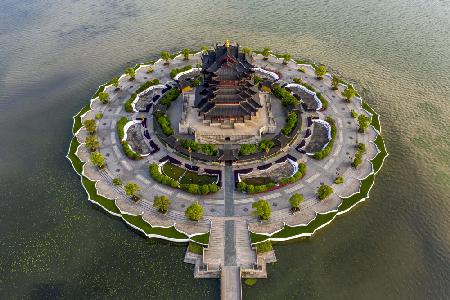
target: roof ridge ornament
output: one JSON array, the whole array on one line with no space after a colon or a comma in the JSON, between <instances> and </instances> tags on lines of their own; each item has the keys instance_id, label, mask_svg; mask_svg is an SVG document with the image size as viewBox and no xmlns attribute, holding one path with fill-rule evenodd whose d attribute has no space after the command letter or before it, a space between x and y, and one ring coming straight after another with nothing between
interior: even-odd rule
<instances>
[{"instance_id":1,"label":"roof ridge ornament","mask_svg":"<svg viewBox=\"0 0 450 300\"><path fill-rule=\"evenodd\" d=\"M225 42L225 47L228 48L230 47L230 43L228 37Z\"/></svg>"}]
</instances>

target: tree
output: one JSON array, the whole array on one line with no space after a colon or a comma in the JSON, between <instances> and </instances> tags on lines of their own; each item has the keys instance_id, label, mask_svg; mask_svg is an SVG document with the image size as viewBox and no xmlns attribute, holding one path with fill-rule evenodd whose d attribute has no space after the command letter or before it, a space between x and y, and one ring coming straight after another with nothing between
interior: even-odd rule
<instances>
[{"instance_id":1,"label":"tree","mask_svg":"<svg viewBox=\"0 0 450 300\"><path fill-rule=\"evenodd\" d=\"M119 87L119 78L117 77L113 77L111 81L111 83L116 89L117 90L121 89Z\"/></svg>"},{"instance_id":2,"label":"tree","mask_svg":"<svg viewBox=\"0 0 450 300\"><path fill-rule=\"evenodd\" d=\"M258 84L264 81L263 80L261 77L260 77L256 75L255 76L254 74L253 79L254 84Z\"/></svg>"},{"instance_id":3,"label":"tree","mask_svg":"<svg viewBox=\"0 0 450 300\"><path fill-rule=\"evenodd\" d=\"M262 54L264 58L264 60L267 60L269 55L270 55L271 50L269 49L271 48L266 48L268 47L264 48L262 51Z\"/></svg>"},{"instance_id":4,"label":"tree","mask_svg":"<svg viewBox=\"0 0 450 300\"><path fill-rule=\"evenodd\" d=\"M124 190L127 196L129 196L135 201L139 200L139 198L136 194L139 190L140 192L140 186L137 184L132 182L128 182L124 187Z\"/></svg>"},{"instance_id":5,"label":"tree","mask_svg":"<svg viewBox=\"0 0 450 300\"><path fill-rule=\"evenodd\" d=\"M269 202L265 200L261 199L252 204L252 208L256 209L255 210L254 213L262 220L267 220L269 219L271 214L271 210Z\"/></svg>"},{"instance_id":6,"label":"tree","mask_svg":"<svg viewBox=\"0 0 450 300\"><path fill-rule=\"evenodd\" d=\"M89 149L94 152L100 145L100 144L96 136L94 135L90 135L85 138L85 146Z\"/></svg>"},{"instance_id":7,"label":"tree","mask_svg":"<svg viewBox=\"0 0 450 300\"><path fill-rule=\"evenodd\" d=\"M303 195L296 193L292 195L289 200L290 204L291 204L292 210L297 210L299 209L299 205L304 201L304 199Z\"/></svg>"},{"instance_id":8,"label":"tree","mask_svg":"<svg viewBox=\"0 0 450 300\"><path fill-rule=\"evenodd\" d=\"M189 58L190 50L188 48L184 48L181 52L183 54L184 60L189 60Z\"/></svg>"},{"instance_id":9,"label":"tree","mask_svg":"<svg viewBox=\"0 0 450 300\"><path fill-rule=\"evenodd\" d=\"M109 102L109 94L105 92L100 92L98 95L98 97L101 103L105 104Z\"/></svg>"},{"instance_id":10,"label":"tree","mask_svg":"<svg viewBox=\"0 0 450 300\"><path fill-rule=\"evenodd\" d=\"M169 207L171 203L168 197L164 195L160 196L155 196L154 198L153 207L157 208L159 212L163 213L164 214L168 212Z\"/></svg>"},{"instance_id":11,"label":"tree","mask_svg":"<svg viewBox=\"0 0 450 300\"><path fill-rule=\"evenodd\" d=\"M203 207L197 202L196 202L192 204L185 210L185 216L191 220L196 221L200 220L202 218L203 214Z\"/></svg>"},{"instance_id":12,"label":"tree","mask_svg":"<svg viewBox=\"0 0 450 300\"><path fill-rule=\"evenodd\" d=\"M338 78L334 76L333 75L331 83L333 91L334 90L338 90L339 84L340 82Z\"/></svg>"},{"instance_id":13,"label":"tree","mask_svg":"<svg viewBox=\"0 0 450 300\"><path fill-rule=\"evenodd\" d=\"M129 81L133 81L135 79L136 73L135 69L133 68L127 68L125 72L125 74L129 76L130 77Z\"/></svg>"},{"instance_id":14,"label":"tree","mask_svg":"<svg viewBox=\"0 0 450 300\"><path fill-rule=\"evenodd\" d=\"M273 147L275 146L275 144L272 140L262 139L259 144L260 149L267 152Z\"/></svg>"},{"instance_id":15,"label":"tree","mask_svg":"<svg viewBox=\"0 0 450 300\"><path fill-rule=\"evenodd\" d=\"M291 59L291 55L287 53L283 55L283 64L286 65L288 64Z\"/></svg>"},{"instance_id":16,"label":"tree","mask_svg":"<svg viewBox=\"0 0 450 300\"><path fill-rule=\"evenodd\" d=\"M118 186L122 185L122 183L120 179L121 178L114 178L112 181L112 183L113 185Z\"/></svg>"},{"instance_id":17,"label":"tree","mask_svg":"<svg viewBox=\"0 0 450 300\"><path fill-rule=\"evenodd\" d=\"M205 53L208 52L209 48L208 46L202 46L201 48L201 52Z\"/></svg>"},{"instance_id":18,"label":"tree","mask_svg":"<svg viewBox=\"0 0 450 300\"><path fill-rule=\"evenodd\" d=\"M357 113L353 110L351 110L351 114L352 118L357 118L358 117L358 113Z\"/></svg>"},{"instance_id":19,"label":"tree","mask_svg":"<svg viewBox=\"0 0 450 300\"><path fill-rule=\"evenodd\" d=\"M93 134L95 133L97 128L96 121L93 119L88 119L83 122L85 128L88 133Z\"/></svg>"},{"instance_id":20,"label":"tree","mask_svg":"<svg viewBox=\"0 0 450 300\"><path fill-rule=\"evenodd\" d=\"M353 161L351 165L353 166L351 167L357 168L362 162L362 156L360 152L357 152L354 157Z\"/></svg>"},{"instance_id":21,"label":"tree","mask_svg":"<svg viewBox=\"0 0 450 300\"><path fill-rule=\"evenodd\" d=\"M243 156L252 154L257 152L257 145L253 144L243 144L240 146L239 155Z\"/></svg>"},{"instance_id":22,"label":"tree","mask_svg":"<svg viewBox=\"0 0 450 300\"><path fill-rule=\"evenodd\" d=\"M250 48L244 47L243 49L242 47L242 52L248 55L249 56L253 55L252 54L252 50Z\"/></svg>"},{"instance_id":23,"label":"tree","mask_svg":"<svg viewBox=\"0 0 450 300\"><path fill-rule=\"evenodd\" d=\"M154 69L152 67L148 67L147 71L145 72L148 74L152 73L153 71L154 73Z\"/></svg>"},{"instance_id":24,"label":"tree","mask_svg":"<svg viewBox=\"0 0 450 300\"><path fill-rule=\"evenodd\" d=\"M325 76L327 71L326 66L322 65L315 67L315 74L319 80L322 80L324 76Z\"/></svg>"},{"instance_id":25,"label":"tree","mask_svg":"<svg viewBox=\"0 0 450 300\"><path fill-rule=\"evenodd\" d=\"M99 152L94 152L90 154L90 159L93 165L97 166L100 170L101 169L105 166L105 159L103 155Z\"/></svg>"},{"instance_id":26,"label":"tree","mask_svg":"<svg viewBox=\"0 0 450 300\"><path fill-rule=\"evenodd\" d=\"M170 53L166 51L163 51L160 53L161 57L165 62L164 64L167 65L169 64L169 60L171 59L171 55Z\"/></svg>"},{"instance_id":27,"label":"tree","mask_svg":"<svg viewBox=\"0 0 450 300\"><path fill-rule=\"evenodd\" d=\"M323 200L325 199L333 193L333 189L329 186L324 184L321 184L317 191L317 196L319 200Z\"/></svg>"},{"instance_id":28,"label":"tree","mask_svg":"<svg viewBox=\"0 0 450 300\"><path fill-rule=\"evenodd\" d=\"M366 152L366 145L363 143L358 143L357 148L358 148L358 152L362 153L360 154L365 154Z\"/></svg>"},{"instance_id":29,"label":"tree","mask_svg":"<svg viewBox=\"0 0 450 300\"><path fill-rule=\"evenodd\" d=\"M354 98L352 97L356 96L356 92L351 85L348 85L344 91L342 92L342 96L345 97L346 101L349 102L350 102L351 98Z\"/></svg>"},{"instance_id":30,"label":"tree","mask_svg":"<svg viewBox=\"0 0 450 300\"><path fill-rule=\"evenodd\" d=\"M370 123L371 119L367 116L363 114L360 114L358 117L358 122L359 126L358 131L363 134L368 127Z\"/></svg>"}]
</instances>

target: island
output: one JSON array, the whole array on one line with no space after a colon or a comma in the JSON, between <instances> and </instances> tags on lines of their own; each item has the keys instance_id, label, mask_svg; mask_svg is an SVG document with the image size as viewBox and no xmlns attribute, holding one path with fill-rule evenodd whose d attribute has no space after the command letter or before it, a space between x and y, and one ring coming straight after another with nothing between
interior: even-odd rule
<instances>
[{"instance_id":1,"label":"island","mask_svg":"<svg viewBox=\"0 0 450 300\"><path fill-rule=\"evenodd\" d=\"M291 58L290 54L275 54L268 47L258 52L228 41L194 52L186 48L176 54L163 51L159 60L128 68L124 74L99 87L88 104L74 117L73 136L67 156L78 175L90 201L148 237L188 244L184 262L193 264L195 278L221 278L221 291L223 299L241 299L241 277L251 286L257 278L267 278L266 264L277 261L272 243L308 237L369 197L369 193L388 153L382 137L379 116L360 96L352 85L329 73L326 66Z\"/></svg>"}]
</instances>

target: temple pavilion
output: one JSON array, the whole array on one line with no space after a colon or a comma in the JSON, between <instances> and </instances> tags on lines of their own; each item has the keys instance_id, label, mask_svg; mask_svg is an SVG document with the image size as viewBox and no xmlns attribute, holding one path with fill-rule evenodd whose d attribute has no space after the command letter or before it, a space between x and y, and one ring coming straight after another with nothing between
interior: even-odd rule
<instances>
[{"instance_id":1,"label":"temple pavilion","mask_svg":"<svg viewBox=\"0 0 450 300\"><path fill-rule=\"evenodd\" d=\"M258 89L252 82L253 65L249 61L249 57L244 53L239 51L239 44L230 44L228 40L222 45L216 44L214 49L209 50L202 55L202 65L203 83L197 90L194 104L198 111L199 116L202 117L205 123L225 125L239 123L244 123L252 119L261 107Z\"/></svg>"}]
</instances>

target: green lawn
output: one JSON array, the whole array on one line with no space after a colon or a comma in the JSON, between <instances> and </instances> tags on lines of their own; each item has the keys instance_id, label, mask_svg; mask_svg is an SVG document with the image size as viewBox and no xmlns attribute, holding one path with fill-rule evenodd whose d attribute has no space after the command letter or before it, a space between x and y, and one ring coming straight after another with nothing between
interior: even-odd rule
<instances>
[{"instance_id":1,"label":"green lawn","mask_svg":"<svg viewBox=\"0 0 450 300\"><path fill-rule=\"evenodd\" d=\"M353 206L362 199L368 197L368 195L369 191L373 184L374 183L375 175L372 173L363 180L360 183L360 191L357 193L349 197L345 198L341 198L343 202L339 205L338 209L340 212L345 211L352 207Z\"/></svg>"},{"instance_id":2,"label":"green lawn","mask_svg":"<svg viewBox=\"0 0 450 300\"><path fill-rule=\"evenodd\" d=\"M175 227L173 226L167 228L155 227L152 226L148 223L142 219L142 216L135 216L126 214L122 214L122 218L131 224L142 229L146 234L153 234L175 239L187 239L188 237L184 234L175 229Z\"/></svg>"},{"instance_id":3,"label":"green lawn","mask_svg":"<svg viewBox=\"0 0 450 300\"><path fill-rule=\"evenodd\" d=\"M373 170L375 174L379 171L386 156L387 156L387 152L385 147L383 138L380 136L382 135L378 135L374 142L380 152L371 160L373 166Z\"/></svg>"},{"instance_id":4,"label":"green lawn","mask_svg":"<svg viewBox=\"0 0 450 300\"><path fill-rule=\"evenodd\" d=\"M81 120L81 115L82 115L88 111L90 110L90 103L89 103L85 105L81 110L74 118L74 122L73 126L72 131L74 134L83 126Z\"/></svg>"},{"instance_id":5,"label":"green lawn","mask_svg":"<svg viewBox=\"0 0 450 300\"><path fill-rule=\"evenodd\" d=\"M182 168L171 163L165 163L162 168L163 173L168 176L176 180L181 184L197 184L201 185L215 183L217 178L211 175L199 175L195 172Z\"/></svg>"},{"instance_id":6,"label":"green lawn","mask_svg":"<svg viewBox=\"0 0 450 300\"><path fill-rule=\"evenodd\" d=\"M81 161L76 154L75 155L77 149L80 144L77 139L76 137L73 137L70 144L69 152L67 156L72 163L72 164L74 168L77 172L79 174L81 174L83 165L84 165L84 162Z\"/></svg>"}]
</instances>

